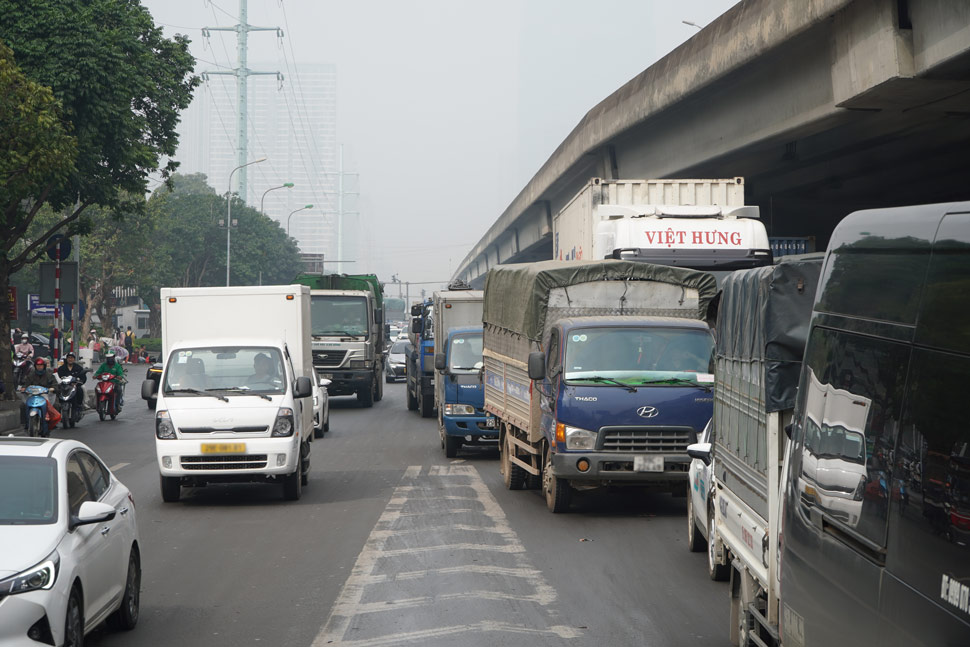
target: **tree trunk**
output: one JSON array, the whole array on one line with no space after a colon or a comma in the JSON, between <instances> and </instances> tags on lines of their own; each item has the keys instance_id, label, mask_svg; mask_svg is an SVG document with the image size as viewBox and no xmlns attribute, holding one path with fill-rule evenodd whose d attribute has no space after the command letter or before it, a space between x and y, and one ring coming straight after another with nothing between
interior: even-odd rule
<instances>
[{"instance_id":1,"label":"tree trunk","mask_svg":"<svg viewBox=\"0 0 970 647\"><path fill-rule=\"evenodd\" d=\"M0 293L3 305L0 309L0 377L5 387L5 392L0 398L7 400L16 400L16 385L13 379L12 353L10 331L10 311L7 299L9 283L9 271L6 259L0 257Z\"/></svg>"}]
</instances>

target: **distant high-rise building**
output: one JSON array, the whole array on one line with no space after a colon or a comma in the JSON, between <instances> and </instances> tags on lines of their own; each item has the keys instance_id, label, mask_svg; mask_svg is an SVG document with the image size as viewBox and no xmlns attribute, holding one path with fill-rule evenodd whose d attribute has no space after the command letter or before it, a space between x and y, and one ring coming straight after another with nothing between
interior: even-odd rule
<instances>
[{"instance_id":1,"label":"distant high-rise building","mask_svg":"<svg viewBox=\"0 0 970 647\"><path fill-rule=\"evenodd\" d=\"M263 206L265 213L286 228L289 214L311 203L313 208L296 213L290 218L289 233L298 241L301 253L324 254L327 259L336 259L337 161L336 125L336 70L334 65L296 65L281 85L274 76L250 76L248 107L249 159L267 158L266 162L247 167L248 177L247 204L257 209L266 190L292 181L294 187L275 190L265 195ZM178 158L184 173L203 172L219 194L227 191L230 172L237 164L235 77L213 74L196 90L194 102L184 114ZM274 69L274 65L253 63L252 69Z\"/></svg>"}]
</instances>

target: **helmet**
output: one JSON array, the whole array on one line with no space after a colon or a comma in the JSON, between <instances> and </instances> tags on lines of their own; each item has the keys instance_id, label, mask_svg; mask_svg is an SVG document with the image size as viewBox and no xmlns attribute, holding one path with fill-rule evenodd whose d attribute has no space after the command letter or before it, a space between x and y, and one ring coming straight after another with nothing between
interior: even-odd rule
<instances>
[{"instance_id":1,"label":"helmet","mask_svg":"<svg viewBox=\"0 0 970 647\"><path fill-rule=\"evenodd\" d=\"M105 354L105 358L113 358L117 355L112 351L109 351Z\"/></svg>"},{"instance_id":2,"label":"helmet","mask_svg":"<svg viewBox=\"0 0 970 647\"><path fill-rule=\"evenodd\" d=\"M65 356L65 360L69 358L76 359L76 355L72 352L68 352Z\"/></svg>"},{"instance_id":3,"label":"helmet","mask_svg":"<svg viewBox=\"0 0 970 647\"><path fill-rule=\"evenodd\" d=\"M43 366L46 368L47 363L45 359L40 357L37 357L34 362L35 366Z\"/></svg>"},{"instance_id":4,"label":"helmet","mask_svg":"<svg viewBox=\"0 0 970 647\"><path fill-rule=\"evenodd\" d=\"M24 341L29 341L29 338L27 334L24 334L21 336L21 340Z\"/></svg>"}]
</instances>

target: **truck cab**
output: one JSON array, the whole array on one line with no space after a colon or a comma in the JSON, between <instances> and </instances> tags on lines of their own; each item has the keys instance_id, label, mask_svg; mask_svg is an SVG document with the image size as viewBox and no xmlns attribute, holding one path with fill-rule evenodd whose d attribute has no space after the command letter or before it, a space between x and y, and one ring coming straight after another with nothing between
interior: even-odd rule
<instances>
[{"instance_id":1,"label":"truck cab","mask_svg":"<svg viewBox=\"0 0 970 647\"><path fill-rule=\"evenodd\" d=\"M540 398L542 429L551 452L547 478L577 485L632 484L651 486L681 494L686 492L689 463L686 447L695 442L712 415L714 378L711 367L714 339L710 328L703 321L669 317L591 316L558 320L551 326L542 357L545 367Z\"/></svg>"},{"instance_id":2,"label":"truck cab","mask_svg":"<svg viewBox=\"0 0 970 647\"><path fill-rule=\"evenodd\" d=\"M441 393L437 394L439 427L442 447L449 458L455 457L462 445L494 444L498 437L496 418L484 411L483 361L483 326L451 328L444 339L443 350L435 355L436 382Z\"/></svg>"}]
</instances>

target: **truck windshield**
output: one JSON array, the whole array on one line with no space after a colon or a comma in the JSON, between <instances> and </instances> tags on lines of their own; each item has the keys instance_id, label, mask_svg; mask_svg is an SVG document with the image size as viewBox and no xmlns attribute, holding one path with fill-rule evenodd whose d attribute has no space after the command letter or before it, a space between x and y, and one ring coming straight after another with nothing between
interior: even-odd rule
<instances>
[{"instance_id":1,"label":"truck windshield","mask_svg":"<svg viewBox=\"0 0 970 647\"><path fill-rule=\"evenodd\" d=\"M283 361L279 350L271 347L218 347L214 348L186 348L173 351L166 365L163 389L164 395L183 395L192 396L205 395L224 396L283 393L286 389L286 380Z\"/></svg>"},{"instance_id":2,"label":"truck windshield","mask_svg":"<svg viewBox=\"0 0 970 647\"><path fill-rule=\"evenodd\" d=\"M448 355L449 372L455 374L477 373L481 367L483 360L483 337L481 333L456 334L451 340Z\"/></svg>"},{"instance_id":3,"label":"truck windshield","mask_svg":"<svg viewBox=\"0 0 970 647\"><path fill-rule=\"evenodd\" d=\"M311 334L315 336L350 336L368 338L368 321L367 302L364 297L319 295L311 297Z\"/></svg>"},{"instance_id":4,"label":"truck windshield","mask_svg":"<svg viewBox=\"0 0 970 647\"><path fill-rule=\"evenodd\" d=\"M566 345L564 376L567 381L607 384L604 378L632 385L643 384L676 386L686 383L711 383L712 363L714 344L713 336L705 330L658 327L640 328L609 327L571 330L565 335Z\"/></svg>"}]
</instances>

